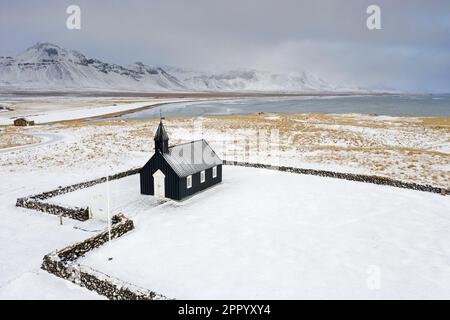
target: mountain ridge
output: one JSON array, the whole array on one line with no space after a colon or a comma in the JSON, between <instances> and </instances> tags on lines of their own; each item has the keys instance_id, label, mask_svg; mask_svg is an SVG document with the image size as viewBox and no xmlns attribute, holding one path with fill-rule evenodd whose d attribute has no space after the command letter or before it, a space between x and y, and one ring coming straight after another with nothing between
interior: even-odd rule
<instances>
[{"instance_id":1,"label":"mountain ridge","mask_svg":"<svg viewBox=\"0 0 450 320\"><path fill-rule=\"evenodd\" d=\"M0 90L77 90L96 91L100 90L121 91L166 92L273 92L297 93L318 92L338 92L355 90L354 88L346 89L331 85L312 74L305 71L281 74L253 69L233 70L217 73L210 73L203 71L189 70L178 67L168 66L153 66L147 65L142 62L136 62L126 66L105 62L95 58L89 58L75 50L70 50L48 42L39 42L17 56L0 56Z\"/></svg>"}]
</instances>

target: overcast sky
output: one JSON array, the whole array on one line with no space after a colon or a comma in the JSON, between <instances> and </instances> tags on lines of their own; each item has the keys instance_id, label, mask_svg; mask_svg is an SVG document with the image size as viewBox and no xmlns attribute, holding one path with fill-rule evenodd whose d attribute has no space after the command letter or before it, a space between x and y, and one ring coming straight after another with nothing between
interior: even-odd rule
<instances>
[{"instance_id":1,"label":"overcast sky","mask_svg":"<svg viewBox=\"0 0 450 320\"><path fill-rule=\"evenodd\" d=\"M284 71L307 70L330 82L357 85L365 87L372 86L417 91L450 92L450 1L352 0L313 0L309 1L291 0L199 0L179 1L171 0L151 1L147 0L99 1L66 1L62 0L20 1L0 0L0 54L14 55L21 52L37 42L51 42L70 49L75 49L90 57L125 65L137 61L152 65L167 64L197 69L222 71L226 69L251 68L274 71ZM81 30L67 30L66 25L66 9L71 3L81 6ZM371 3L381 6L381 30L368 30L366 26L367 8Z\"/></svg>"}]
</instances>

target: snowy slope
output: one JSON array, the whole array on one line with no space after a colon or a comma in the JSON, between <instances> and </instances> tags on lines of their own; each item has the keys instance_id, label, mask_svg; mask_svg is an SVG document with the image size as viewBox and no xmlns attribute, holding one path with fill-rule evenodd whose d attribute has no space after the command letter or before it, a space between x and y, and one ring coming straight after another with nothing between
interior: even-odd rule
<instances>
[{"instance_id":1,"label":"snowy slope","mask_svg":"<svg viewBox=\"0 0 450 320\"><path fill-rule=\"evenodd\" d=\"M315 76L304 71L282 74L256 70L236 70L214 73L188 70L169 66L157 67L148 66L140 62L127 66L104 62L97 59L89 58L76 51L65 49L57 45L49 43L38 43L17 56L0 56L0 90L70 90L119 90L153 92L182 91L245 91L268 92L303 92L326 91L342 91L343 89L329 84Z\"/></svg>"},{"instance_id":2,"label":"snowy slope","mask_svg":"<svg viewBox=\"0 0 450 320\"><path fill-rule=\"evenodd\" d=\"M160 68L150 67L138 62L128 67L103 62L97 59L89 59L79 52L65 49L51 43L38 43L16 57L0 57L0 87L7 88L30 89L94 89L125 90L157 91L178 90L183 89L182 85L173 77Z\"/></svg>"},{"instance_id":3,"label":"snowy slope","mask_svg":"<svg viewBox=\"0 0 450 320\"><path fill-rule=\"evenodd\" d=\"M168 66L164 66L165 69L180 80L185 86L194 90L232 91L261 91L284 92L303 92L326 91L339 91L338 87L330 85L323 80L310 73L303 71L283 74L251 69L237 70L233 70L216 73L210 73L187 70Z\"/></svg>"}]
</instances>

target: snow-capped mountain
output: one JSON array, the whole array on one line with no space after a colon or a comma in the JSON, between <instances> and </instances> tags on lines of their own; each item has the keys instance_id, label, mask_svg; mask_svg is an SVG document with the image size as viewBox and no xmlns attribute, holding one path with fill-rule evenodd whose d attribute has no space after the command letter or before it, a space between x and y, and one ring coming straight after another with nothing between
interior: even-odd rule
<instances>
[{"instance_id":1,"label":"snow-capped mountain","mask_svg":"<svg viewBox=\"0 0 450 320\"><path fill-rule=\"evenodd\" d=\"M321 79L311 74L304 71L300 72L292 72L285 74L276 73L251 69L243 70L233 70L220 73L211 73L193 71L165 66L164 69L173 75L183 83L188 88L195 90L234 91L260 91L283 92L300 92L323 91L334 91L339 89L327 83Z\"/></svg>"},{"instance_id":2,"label":"snow-capped mountain","mask_svg":"<svg viewBox=\"0 0 450 320\"><path fill-rule=\"evenodd\" d=\"M251 70L239 70L216 73L201 72L166 66L162 67L152 67L139 62L126 66L104 62L97 59L89 58L76 51L65 49L52 43L38 43L16 57L6 56L0 56L0 90L101 90L153 92L174 91L227 91L290 92L339 91L339 89L306 72L295 72L287 74L279 74L265 71Z\"/></svg>"},{"instance_id":3,"label":"snow-capped mountain","mask_svg":"<svg viewBox=\"0 0 450 320\"><path fill-rule=\"evenodd\" d=\"M97 59L91 59L76 51L67 50L56 45L48 43L38 43L16 57L0 57L0 87L22 89L44 89L48 90L59 89L124 90L149 91L163 91L184 89L182 84L175 78L160 68L151 67L139 62L127 67L103 62Z\"/></svg>"}]
</instances>

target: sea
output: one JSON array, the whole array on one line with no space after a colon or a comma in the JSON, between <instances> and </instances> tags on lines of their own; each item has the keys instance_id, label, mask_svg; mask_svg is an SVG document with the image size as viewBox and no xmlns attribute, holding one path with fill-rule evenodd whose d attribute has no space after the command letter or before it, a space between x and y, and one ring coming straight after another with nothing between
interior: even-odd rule
<instances>
[{"instance_id":1,"label":"sea","mask_svg":"<svg viewBox=\"0 0 450 320\"><path fill-rule=\"evenodd\" d=\"M172 103L142 110L117 117L119 119L128 120L137 119L142 120L159 118L160 114L165 117L215 116L220 115L244 115L258 113L281 113L286 114L319 113L332 114L353 113L375 115L398 116L431 117L450 117L450 93L441 95L377 95L302 97L265 97L195 102Z\"/></svg>"}]
</instances>

